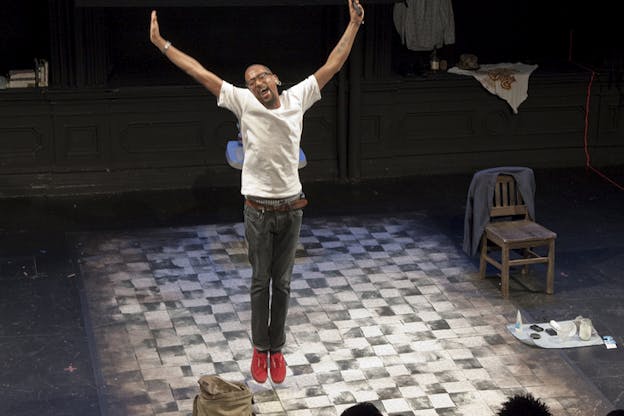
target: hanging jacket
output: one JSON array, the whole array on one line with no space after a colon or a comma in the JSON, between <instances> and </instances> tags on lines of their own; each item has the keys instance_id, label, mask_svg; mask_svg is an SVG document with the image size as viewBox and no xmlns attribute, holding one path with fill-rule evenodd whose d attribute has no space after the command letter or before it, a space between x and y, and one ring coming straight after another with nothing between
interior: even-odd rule
<instances>
[{"instance_id":1,"label":"hanging jacket","mask_svg":"<svg viewBox=\"0 0 624 416\"><path fill-rule=\"evenodd\" d=\"M455 42L455 30L453 9L451 0L407 0L394 4L393 15L394 23L403 43L408 49L416 51L430 51Z\"/></svg>"}]
</instances>

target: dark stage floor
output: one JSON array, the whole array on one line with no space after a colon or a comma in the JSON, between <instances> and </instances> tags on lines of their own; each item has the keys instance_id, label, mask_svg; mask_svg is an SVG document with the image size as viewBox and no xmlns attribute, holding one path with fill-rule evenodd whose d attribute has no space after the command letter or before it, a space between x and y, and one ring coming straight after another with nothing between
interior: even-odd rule
<instances>
[{"instance_id":1,"label":"dark stage floor","mask_svg":"<svg viewBox=\"0 0 624 416\"><path fill-rule=\"evenodd\" d=\"M0 415L103 415L126 414L127 401L137 408L153 409L132 414L184 414L185 398L177 396L173 387L173 399L161 407L148 404L152 394L121 397L110 386L110 375L100 354L102 341L97 339L103 320L87 307L93 294L84 282L81 251L76 242L88 234L111 233L116 236L146 230L179 230L206 225L239 223L242 217L241 199L237 189L167 191L81 197L0 199ZM599 346L556 351L557 357L575 370L575 376L605 400L599 410L624 406L624 285L620 280L624 274L624 192L593 173L580 168L536 170L536 213L538 221L557 233L555 295L549 296L541 291L544 284L538 269L524 284L512 282L509 302L497 303L498 278L492 276L482 283L469 281L489 296L495 306L521 310L536 322L558 319L572 319L578 315L591 318L600 335L612 335L619 346L615 351ZM319 226L333 218L383 218L418 212L419 221L424 221L451 244L453 252L461 250L466 194L472 175L446 175L337 185L303 184L310 202L303 219ZM383 395L372 398L383 403L388 414L454 414L435 405L419 413L403 389L402 396L384 401ZM620 183L624 183L624 170L619 166L605 172ZM469 268L478 268L478 258L465 257L457 261ZM183 366L184 376L194 376L193 370ZM262 414L284 414L266 407ZM459 400L451 394L450 399L459 410ZM557 414L567 414L564 401ZM320 412L303 413L300 406L297 414L333 414ZM484 404L480 414L492 414ZM136 377L138 373L130 372L127 377ZM121 384L137 380L119 380ZM504 383L497 383L505 393Z\"/></svg>"}]
</instances>

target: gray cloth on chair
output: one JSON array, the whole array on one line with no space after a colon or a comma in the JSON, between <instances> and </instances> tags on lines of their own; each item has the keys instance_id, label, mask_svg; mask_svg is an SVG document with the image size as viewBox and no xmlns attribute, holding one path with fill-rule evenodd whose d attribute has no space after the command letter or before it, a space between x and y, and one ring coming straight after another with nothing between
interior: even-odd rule
<instances>
[{"instance_id":1,"label":"gray cloth on chair","mask_svg":"<svg viewBox=\"0 0 624 416\"><path fill-rule=\"evenodd\" d=\"M502 174L513 176L517 184L518 189L527 207L530 218L535 221L534 195L535 193L535 182L533 170L526 167L497 167L479 171L474 174L469 188L466 205L464 228L463 251L470 255L474 255L477 253L481 237L490 219L490 212L493 205L493 200L495 185L498 176Z\"/></svg>"}]
</instances>

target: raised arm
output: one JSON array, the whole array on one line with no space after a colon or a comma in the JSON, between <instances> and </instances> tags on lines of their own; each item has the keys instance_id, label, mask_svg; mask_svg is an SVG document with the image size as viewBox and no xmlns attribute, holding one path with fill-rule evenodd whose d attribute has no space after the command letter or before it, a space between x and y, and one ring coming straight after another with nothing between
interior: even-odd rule
<instances>
[{"instance_id":1,"label":"raised arm","mask_svg":"<svg viewBox=\"0 0 624 416\"><path fill-rule=\"evenodd\" d=\"M205 68L195 59L176 48L161 36L157 19L156 11L151 11L150 38L151 42L174 64L185 72L210 91L214 95L218 97L220 93L223 80L216 75Z\"/></svg>"},{"instance_id":2,"label":"raised arm","mask_svg":"<svg viewBox=\"0 0 624 416\"><path fill-rule=\"evenodd\" d=\"M338 43L333 49L324 65L317 70L314 75L318 83L320 89L322 89L336 73L338 73L346 61L349 55L359 28L363 22L364 16L363 9L358 0L348 0L350 15L350 20L346 29ZM360 12L355 8L359 8Z\"/></svg>"}]
</instances>

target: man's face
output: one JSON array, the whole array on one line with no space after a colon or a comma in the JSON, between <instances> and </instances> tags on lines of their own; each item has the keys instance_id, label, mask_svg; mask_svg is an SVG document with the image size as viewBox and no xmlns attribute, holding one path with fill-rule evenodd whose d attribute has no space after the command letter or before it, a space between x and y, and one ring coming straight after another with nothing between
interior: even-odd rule
<instances>
[{"instance_id":1,"label":"man's face","mask_svg":"<svg viewBox=\"0 0 624 416\"><path fill-rule=\"evenodd\" d=\"M280 105L279 95L277 87L278 78L266 67L262 65L252 65L245 71L245 81L248 88L254 95L266 108L273 109L278 108Z\"/></svg>"}]
</instances>

